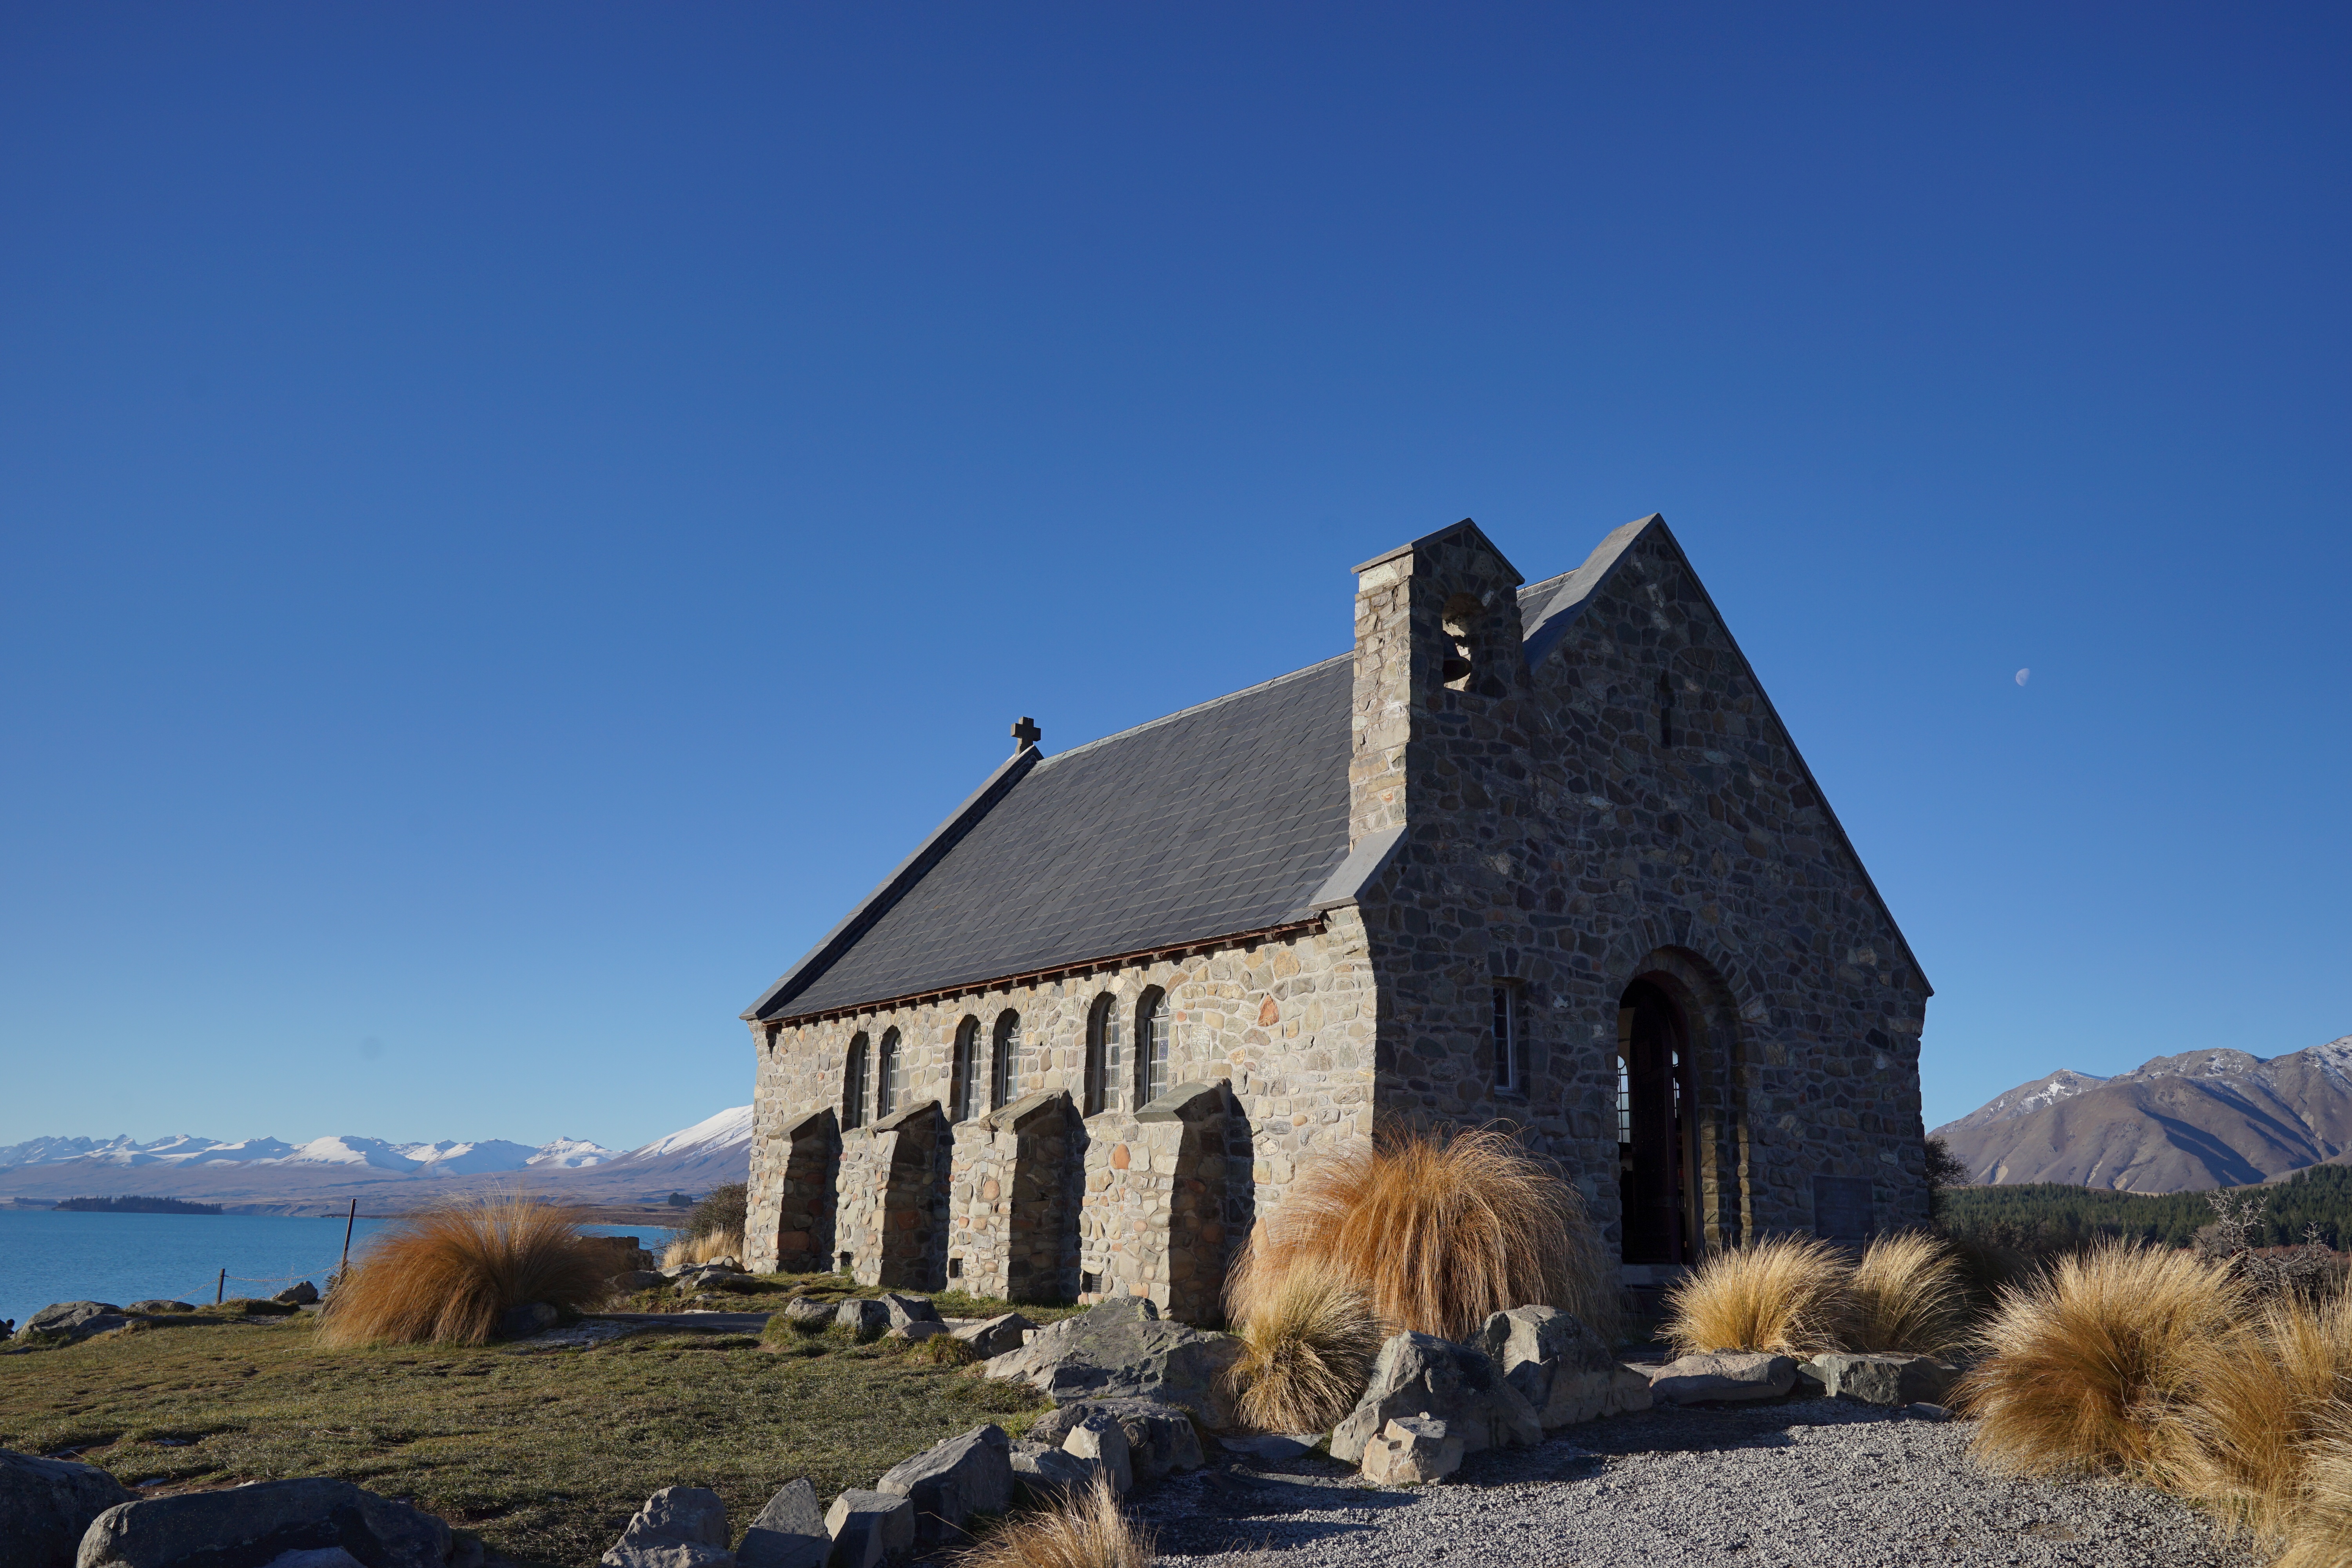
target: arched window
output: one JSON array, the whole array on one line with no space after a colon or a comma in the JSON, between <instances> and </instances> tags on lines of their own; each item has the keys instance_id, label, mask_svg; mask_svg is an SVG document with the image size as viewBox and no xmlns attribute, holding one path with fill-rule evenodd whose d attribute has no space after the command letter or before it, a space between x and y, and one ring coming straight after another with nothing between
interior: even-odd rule
<instances>
[{"instance_id":1,"label":"arched window","mask_svg":"<svg viewBox=\"0 0 2352 1568\"><path fill-rule=\"evenodd\" d=\"M899 1031L894 1027L885 1032L880 1046L879 1062L877 1078L877 1120L889 1117L899 1106L904 1085L904 1073Z\"/></svg>"},{"instance_id":2,"label":"arched window","mask_svg":"<svg viewBox=\"0 0 2352 1568\"><path fill-rule=\"evenodd\" d=\"M841 1120L844 1130L853 1130L863 1126L866 1121L868 1068L868 1037L861 1031L853 1038L848 1050L845 1069Z\"/></svg>"},{"instance_id":3,"label":"arched window","mask_svg":"<svg viewBox=\"0 0 2352 1568\"><path fill-rule=\"evenodd\" d=\"M1022 1047L1021 1019L1017 1012L1009 1009L1000 1016L994 1029L994 1045L991 1088L992 1110L1002 1108L1015 1099L1019 1084L1018 1057Z\"/></svg>"},{"instance_id":4,"label":"arched window","mask_svg":"<svg viewBox=\"0 0 2352 1568\"><path fill-rule=\"evenodd\" d=\"M1116 997L1107 993L1098 998L1089 1016L1085 1085L1085 1115L1117 1110L1123 1066L1123 1028Z\"/></svg>"},{"instance_id":5,"label":"arched window","mask_svg":"<svg viewBox=\"0 0 2352 1568\"><path fill-rule=\"evenodd\" d=\"M950 1118L953 1122L971 1119L974 1110L980 1026L976 1018L966 1016L960 1025L955 1037L951 1067Z\"/></svg>"},{"instance_id":6,"label":"arched window","mask_svg":"<svg viewBox=\"0 0 2352 1568\"><path fill-rule=\"evenodd\" d=\"M1137 1015L1136 1089L1139 1106L1148 1103L1168 1089L1172 1043L1172 1018L1164 991L1156 987L1147 990L1139 1001Z\"/></svg>"}]
</instances>

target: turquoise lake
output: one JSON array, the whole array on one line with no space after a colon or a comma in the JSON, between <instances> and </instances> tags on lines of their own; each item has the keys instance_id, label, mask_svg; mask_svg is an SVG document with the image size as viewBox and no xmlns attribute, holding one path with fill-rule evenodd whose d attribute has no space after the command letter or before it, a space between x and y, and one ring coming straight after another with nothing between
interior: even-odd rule
<instances>
[{"instance_id":1,"label":"turquoise lake","mask_svg":"<svg viewBox=\"0 0 2352 1568\"><path fill-rule=\"evenodd\" d=\"M345 1220L269 1216L89 1214L0 1210L0 1318L22 1322L33 1312L53 1302L84 1299L122 1304L143 1299L168 1298L201 1304L214 1300L221 1269L227 1269L227 1295L268 1296L301 1279L323 1285L338 1263L343 1243ZM638 1236L657 1252L670 1233L639 1226L588 1226L590 1234ZM369 1236L390 1222L361 1218L354 1226L352 1247L356 1256Z\"/></svg>"}]
</instances>

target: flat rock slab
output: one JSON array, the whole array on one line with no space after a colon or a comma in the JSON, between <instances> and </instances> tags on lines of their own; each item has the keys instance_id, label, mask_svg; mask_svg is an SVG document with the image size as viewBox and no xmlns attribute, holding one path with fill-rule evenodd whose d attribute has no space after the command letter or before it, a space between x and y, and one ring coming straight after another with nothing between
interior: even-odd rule
<instances>
[{"instance_id":1,"label":"flat rock slab","mask_svg":"<svg viewBox=\"0 0 2352 1568\"><path fill-rule=\"evenodd\" d=\"M1845 1401L1816 1400L1694 1411L1667 1407L1568 1428L1539 1446L1470 1455L1451 1484L1404 1490L1370 1489L1349 1468L1316 1456L1238 1474L1222 1468L1173 1478L1139 1498L1139 1512L1156 1531L1162 1568L1226 1568L1258 1561L1290 1568L2262 1568L2258 1554L2219 1540L2194 1510L2160 1493L2119 1483L2011 1479L1985 1473L1967 1454L1970 1423L1938 1424Z\"/></svg>"},{"instance_id":2,"label":"flat rock slab","mask_svg":"<svg viewBox=\"0 0 2352 1568\"><path fill-rule=\"evenodd\" d=\"M1082 1400L1140 1398L1187 1406L1213 1429L1232 1425L1232 1395L1224 1374L1242 1352L1240 1340L1160 1320L1149 1300L1131 1298L1107 1303L1031 1333L1025 1345L980 1363L988 1377L1024 1381L1062 1405Z\"/></svg>"},{"instance_id":3,"label":"flat rock slab","mask_svg":"<svg viewBox=\"0 0 2352 1568\"><path fill-rule=\"evenodd\" d=\"M1687 1355L1658 1366L1637 1369L1650 1377L1653 1400L1660 1404L1742 1403L1783 1397L1796 1386L1798 1363L1792 1357L1748 1352L1717 1352Z\"/></svg>"},{"instance_id":4,"label":"flat rock slab","mask_svg":"<svg viewBox=\"0 0 2352 1568\"><path fill-rule=\"evenodd\" d=\"M1879 1405L1896 1406L1917 1403L1943 1403L1959 1373L1951 1364L1921 1354L1881 1353L1826 1353L1813 1357L1807 1366L1826 1396L1847 1398Z\"/></svg>"}]
</instances>

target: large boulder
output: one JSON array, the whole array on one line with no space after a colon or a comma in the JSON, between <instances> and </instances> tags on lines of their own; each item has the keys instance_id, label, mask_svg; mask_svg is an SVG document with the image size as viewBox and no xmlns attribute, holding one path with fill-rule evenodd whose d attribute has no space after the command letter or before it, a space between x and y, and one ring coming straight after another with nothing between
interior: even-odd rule
<instances>
[{"instance_id":1,"label":"large boulder","mask_svg":"<svg viewBox=\"0 0 2352 1568\"><path fill-rule=\"evenodd\" d=\"M782 1313L788 1323L814 1328L829 1325L836 1321L838 1310L837 1303L800 1297L787 1300Z\"/></svg>"},{"instance_id":2,"label":"large boulder","mask_svg":"<svg viewBox=\"0 0 2352 1568\"><path fill-rule=\"evenodd\" d=\"M1790 1356L1751 1352L1714 1352L1690 1354L1657 1367L1643 1369L1650 1379L1653 1399L1659 1404L1685 1405L1706 1403L1738 1403L1778 1398L1790 1393L1797 1380L1797 1363Z\"/></svg>"},{"instance_id":3,"label":"large boulder","mask_svg":"<svg viewBox=\"0 0 2352 1568\"><path fill-rule=\"evenodd\" d=\"M737 1568L821 1568L834 1545L812 1482L804 1478L793 1480L775 1493L755 1519L736 1551Z\"/></svg>"},{"instance_id":4,"label":"large boulder","mask_svg":"<svg viewBox=\"0 0 2352 1568\"><path fill-rule=\"evenodd\" d=\"M1118 1421L1107 1412L1096 1411L1087 1415L1063 1436L1063 1450L1079 1459L1096 1464L1108 1481L1112 1490L1122 1495L1133 1489L1131 1447Z\"/></svg>"},{"instance_id":5,"label":"large boulder","mask_svg":"<svg viewBox=\"0 0 2352 1568\"><path fill-rule=\"evenodd\" d=\"M1022 1348L1024 1332L1037 1326L1019 1311L966 1323L952 1329L954 1337L968 1343L982 1359L991 1358Z\"/></svg>"},{"instance_id":6,"label":"large boulder","mask_svg":"<svg viewBox=\"0 0 2352 1568\"><path fill-rule=\"evenodd\" d=\"M835 1309L835 1325L848 1331L861 1341L868 1341L881 1336L890 1326L888 1309L881 1301L870 1299L851 1299L841 1301Z\"/></svg>"},{"instance_id":7,"label":"large boulder","mask_svg":"<svg viewBox=\"0 0 2352 1568\"><path fill-rule=\"evenodd\" d=\"M944 1326L935 1306L928 1298L901 1292L886 1292L877 1299L887 1313L889 1328L905 1331L917 1322Z\"/></svg>"},{"instance_id":8,"label":"large boulder","mask_svg":"<svg viewBox=\"0 0 2352 1568\"><path fill-rule=\"evenodd\" d=\"M1916 1403L1943 1405L1958 1375L1958 1368L1932 1357L1906 1353L1832 1353L1817 1354L1799 1373L1807 1382L1820 1381L1822 1394L1892 1407Z\"/></svg>"},{"instance_id":9,"label":"large boulder","mask_svg":"<svg viewBox=\"0 0 2352 1568\"><path fill-rule=\"evenodd\" d=\"M838 1495L827 1513L824 1523L834 1542L825 1568L872 1568L904 1556L912 1548L915 1533L914 1505L907 1497L876 1490L848 1489Z\"/></svg>"},{"instance_id":10,"label":"large boulder","mask_svg":"<svg viewBox=\"0 0 2352 1568\"><path fill-rule=\"evenodd\" d=\"M1397 1416L1430 1415L1446 1423L1449 1433L1460 1436L1465 1452L1541 1443L1543 1429L1538 1413L1479 1349L1407 1331L1384 1342L1366 1389L1353 1411L1334 1429L1328 1448L1334 1458L1359 1465L1369 1444Z\"/></svg>"},{"instance_id":11,"label":"large boulder","mask_svg":"<svg viewBox=\"0 0 2352 1568\"><path fill-rule=\"evenodd\" d=\"M272 1300L281 1305L302 1306L316 1304L320 1300L320 1293L315 1284L308 1280L304 1280L273 1296Z\"/></svg>"},{"instance_id":12,"label":"large boulder","mask_svg":"<svg viewBox=\"0 0 2352 1568\"><path fill-rule=\"evenodd\" d=\"M307 1477L129 1502L108 1509L89 1524L79 1545L76 1568L215 1568L269 1563L285 1553L340 1548L371 1568L447 1568L460 1558L461 1542L440 1519L342 1481Z\"/></svg>"},{"instance_id":13,"label":"large boulder","mask_svg":"<svg viewBox=\"0 0 2352 1568\"><path fill-rule=\"evenodd\" d=\"M14 1568L73 1568L77 1546L91 1521L110 1507L131 1500L132 1494L106 1471L89 1465L47 1459L0 1450L0 1560Z\"/></svg>"},{"instance_id":14,"label":"large boulder","mask_svg":"<svg viewBox=\"0 0 2352 1568\"><path fill-rule=\"evenodd\" d=\"M713 1490L692 1487L669 1487L655 1492L629 1522L619 1541L599 1559L604 1568L734 1568L736 1559L728 1545L731 1538L724 1502Z\"/></svg>"},{"instance_id":15,"label":"large boulder","mask_svg":"<svg viewBox=\"0 0 2352 1568\"><path fill-rule=\"evenodd\" d=\"M1462 1438L1451 1431L1445 1422L1431 1417L1393 1417L1365 1448L1361 1470L1366 1479L1381 1485L1420 1484L1441 1479L1460 1468L1464 1448Z\"/></svg>"},{"instance_id":16,"label":"large boulder","mask_svg":"<svg viewBox=\"0 0 2352 1568\"><path fill-rule=\"evenodd\" d=\"M1027 1434L1034 1441L1057 1444L1092 1415L1107 1415L1119 1425L1128 1440L1131 1464L1137 1479L1159 1479L1174 1471L1201 1468L1205 1462L1198 1431L1186 1408L1141 1398L1079 1402L1063 1406L1038 1418Z\"/></svg>"},{"instance_id":17,"label":"large boulder","mask_svg":"<svg viewBox=\"0 0 2352 1568\"><path fill-rule=\"evenodd\" d=\"M1032 1507L1050 1507L1089 1486L1101 1468L1098 1462L1081 1458L1055 1445L1025 1439L1012 1443L1010 1456L1014 1492L1020 1500Z\"/></svg>"},{"instance_id":18,"label":"large boulder","mask_svg":"<svg viewBox=\"0 0 2352 1568\"><path fill-rule=\"evenodd\" d=\"M1036 1331L1026 1344L982 1363L986 1376L1026 1382L1060 1404L1108 1398L1143 1398L1186 1406L1213 1430L1232 1425L1232 1396L1224 1376L1243 1350L1237 1339L1161 1320L1150 1300L1133 1297L1108 1302Z\"/></svg>"},{"instance_id":19,"label":"large boulder","mask_svg":"<svg viewBox=\"0 0 2352 1568\"><path fill-rule=\"evenodd\" d=\"M1648 1378L1620 1364L1601 1337L1574 1316L1549 1306L1530 1305L1492 1314L1470 1340L1529 1403L1546 1431L1626 1411L1650 1408L1653 1397Z\"/></svg>"},{"instance_id":20,"label":"large boulder","mask_svg":"<svg viewBox=\"0 0 2352 1568\"><path fill-rule=\"evenodd\" d=\"M1002 1514L1010 1507L1012 1489L1010 1439L1003 1429L990 1423L946 1441L892 1468L878 1479L876 1489L907 1497L915 1507L918 1544L929 1549L960 1539L964 1522L974 1513Z\"/></svg>"},{"instance_id":21,"label":"large boulder","mask_svg":"<svg viewBox=\"0 0 2352 1568\"><path fill-rule=\"evenodd\" d=\"M60 1336L77 1340L125 1326L131 1321L121 1307L114 1304L85 1300L54 1303L31 1315L18 1331L25 1335Z\"/></svg>"}]
</instances>

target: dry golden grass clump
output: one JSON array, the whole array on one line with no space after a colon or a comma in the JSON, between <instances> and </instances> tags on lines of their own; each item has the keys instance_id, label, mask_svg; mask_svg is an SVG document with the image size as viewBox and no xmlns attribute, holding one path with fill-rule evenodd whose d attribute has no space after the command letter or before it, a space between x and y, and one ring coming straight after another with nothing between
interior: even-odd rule
<instances>
[{"instance_id":1,"label":"dry golden grass clump","mask_svg":"<svg viewBox=\"0 0 2352 1568\"><path fill-rule=\"evenodd\" d=\"M2284 1548L2273 1568L2340 1568L2352 1562L2352 1426L2341 1407L2323 1422L2324 1435L2317 1438L2304 1461L2302 1477L2294 1506L2284 1525Z\"/></svg>"},{"instance_id":2,"label":"dry golden grass clump","mask_svg":"<svg viewBox=\"0 0 2352 1568\"><path fill-rule=\"evenodd\" d=\"M2338 1444L2352 1411L2352 1304L2338 1297L2321 1305L2293 1294L2267 1305L2256 1320L2238 1332L2204 1342L2186 1353L2181 1402L2163 1455L2168 1486L2204 1501L2226 1520L2267 1539L2281 1538L2305 1509L2307 1492L2352 1481ZM2314 1493L2315 1520L2340 1519L2352 1529L2352 1507L2340 1507Z\"/></svg>"},{"instance_id":3,"label":"dry golden grass clump","mask_svg":"<svg viewBox=\"0 0 2352 1568\"><path fill-rule=\"evenodd\" d=\"M2179 1464L2179 1438L2164 1428L2181 1412L2195 1373L2213 1354L2235 1352L2231 1326L2245 1316L2245 1297L2223 1264L2202 1262L2189 1252L2114 1243L2062 1260L2022 1288L2007 1290L1979 1338L1991 1357L1963 1380L1958 1399L1976 1420L1974 1452L1993 1469L2029 1475L2109 1469L2159 1481Z\"/></svg>"},{"instance_id":4,"label":"dry golden grass clump","mask_svg":"<svg viewBox=\"0 0 2352 1568\"><path fill-rule=\"evenodd\" d=\"M1368 1146L1322 1160L1302 1171L1292 1193L1237 1260L1226 1301L1230 1315L1245 1323L1294 1275L1324 1275L1357 1285L1385 1332L1409 1330L1459 1340L1493 1312L1528 1304L1551 1304L1579 1317L1613 1344L1619 1327L1617 1269L1605 1262L1576 1191L1506 1134L1483 1129L1444 1136L1423 1132L1382 1135Z\"/></svg>"},{"instance_id":5,"label":"dry golden grass clump","mask_svg":"<svg viewBox=\"0 0 2352 1568\"><path fill-rule=\"evenodd\" d=\"M1107 1479L1098 1475L1090 1486L1072 1495L1060 1508L1013 1515L972 1547L953 1558L958 1568L1149 1568L1154 1558L1154 1537L1122 1509Z\"/></svg>"},{"instance_id":6,"label":"dry golden grass clump","mask_svg":"<svg viewBox=\"0 0 2352 1568\"><path fill-rule=\"evenodd\" d=\"M1882 1237L1873 1241L1847 1279L1839 1333L1841 1348L1859 1352L1900 1352L1939 1355L1956 1347L1966 1337L1967 1291L1961 1262L1949 1247L1933 1236L1915 1231Z\"/></svg>"},{"instance_id":7,"label":"dry golden grass clump","mask_svg":"<svg viewBox=\"0 0 2352 1568\"><path fill-rule=\"evenodd\" d=\"M580 1210L514 1195L457 1198L401 1219L378 1235L336 1286L320 1319L319 1338L325 1344L341 1346L383 1342L479 1345L488 1341L503 1311L532 1301L573 1308L604 1293L609 1258L605 1250L582 1245Z\"/></svg>"},{"instance_id":8,"label":"dry golden grass clump","mask_svg":"<svg viewBox=\"0 0 2352 1568\"><path fill-rule=\"evenodd\" d=\"M670 1269L707 1263L720 1258L733 1258L740 1262L745 1248L740 1230L721 1230L684 1237L668 1243L662 1255L661 1268Z\"/></svg>"},{"instance_id":9,"label":"dry golden grass clump","mask_svg":"<svg viewBox=\"0 0 2352 1568\"><path fill-rule=\"evenodd\" d=\"M1257 1294L1238 1332L1244 1350L1228 1375L1240 1391L1236 1404L1240 1417L1254 1429L1286 1433L1318 1432L1332 1427L1349 1412L1365 1388L1384 1338L1364 1290L1348 1279L1320 1271L1296 1270Z\"/></svg>"},{"instance_id":10,"label":"dry golden grass clump","mask_svg":"<svg viewBox=\"0 0 2352 1568\"><path fill-rule=\"evenodd\" d=\"M1833 1245L1814 1237L1780 1237L1711 1254L1667 1290L1659 1334L1680 1354L1730 1350L1802 1355L1839 1347L1849 1308L1847 1294L1852 1265Z\"/></svg>"}]
</instances>

